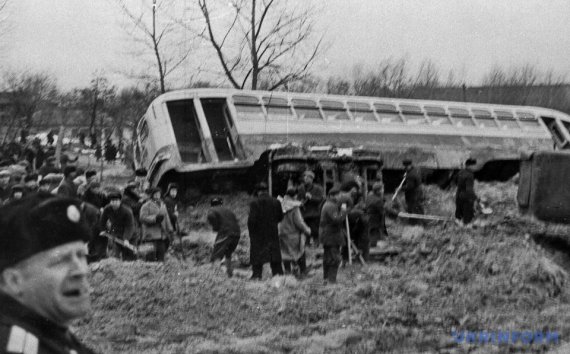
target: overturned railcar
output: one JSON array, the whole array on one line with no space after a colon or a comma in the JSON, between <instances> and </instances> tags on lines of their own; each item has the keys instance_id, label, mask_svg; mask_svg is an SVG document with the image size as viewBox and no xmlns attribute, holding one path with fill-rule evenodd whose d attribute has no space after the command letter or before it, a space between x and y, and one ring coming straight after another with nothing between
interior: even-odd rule
<instances>
[{"instance_id":1,"label":"overturned railcar","mask_svg":"<svg viewBox=\"0 0 570 354\"><path fill-rule=\"evenodd\" d=\"M165 93L154 100L138 124L134 151L136 168L147 168L150 185L162 185L174 181L190 189L217 191L247 186L262 179L266 180L278 191L307 168L314 170L318 181L327 187L349 175L360 175L365 184L383 175L388 187L399 182L402 158L410 158L426 172L427 179L444 182L454 170L459 169L466 158L473 157L478 161L476 177L485 180L504 180L518 172L521 151L568 149L570 117L561 112L535 107L420 100L220 89L190 89Z\"/></svg>"}]
</instances>

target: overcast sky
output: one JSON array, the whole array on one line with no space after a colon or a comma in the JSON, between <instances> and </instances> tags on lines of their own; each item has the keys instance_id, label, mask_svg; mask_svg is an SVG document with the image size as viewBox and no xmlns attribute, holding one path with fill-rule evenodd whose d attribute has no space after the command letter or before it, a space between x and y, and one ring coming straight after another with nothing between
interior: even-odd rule
<instances>
[{"instance_id":1,"label":"overcast sky","mask_svg":"<svg viewBox=\"0 0 570 354\"><path fill-rule=\"evenodd\" d=\"M466 78L470 82L475 82L495 64L504 66L530 64L568 76L570 69L570 1L564 0L322 0L322 15L317 20L324 31L330 46L319 67L323 75L344 75L356 64L373 64L383 59L406 57L412 62L417 63L424 59L432 59L443 73L452 69ZM106 0L12 0L11 9L12 30L3 40L8 44L5 55L0 56L0 65L17 69L26 67L51 72L57 79L61 87L67 88L87 85L95 70L103 70L113 83L123 84L126 80L117 72L131 65L133 59L125 54L126 41L124 33L119 26L123 15ZM179 0L190 4L195 0ZM138 4L143 0L128 0Z\"/></svg>"}]
</instances>

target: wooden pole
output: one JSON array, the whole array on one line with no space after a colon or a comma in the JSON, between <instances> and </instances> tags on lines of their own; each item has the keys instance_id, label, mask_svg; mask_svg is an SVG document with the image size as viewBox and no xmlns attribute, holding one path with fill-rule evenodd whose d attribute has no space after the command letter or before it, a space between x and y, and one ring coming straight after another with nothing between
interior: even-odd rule
<instances>
[{"instance_id":1,"label":"wooden pole","mask_svg":"<svg viewBox=\"0 0 570 354\"><path fill-rule=\"evenodd\" d=\"M348 216L346 216L345 219L345 223L347 231L347 243L348 253L349 265L352 265L352 252L350 232L349 225Z\"/></svg>"}]
</instances>

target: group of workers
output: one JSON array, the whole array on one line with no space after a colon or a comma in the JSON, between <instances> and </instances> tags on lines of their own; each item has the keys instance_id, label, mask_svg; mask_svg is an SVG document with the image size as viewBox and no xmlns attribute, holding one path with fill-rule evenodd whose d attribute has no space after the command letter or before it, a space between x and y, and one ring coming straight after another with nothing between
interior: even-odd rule
<instances>
[{"instance_id":1,"label":"group of workers","mask_svg":"<svg viewBox=\"0 0 570 354\"><path fill-rule=\"evenodd\" d=\"M99 208L81 199L90 191L97 197L97 183L92 172L86 172L84 183L76 185L76 168L68 165L64 170L65 177L55 192L38 187L0 206L0 347L3 353L94 353L72 334L69 327L73 320L84 317L91 309L88 260L91 251L85 246L92 243L94 226L105 228L123 240L129 240L136 219L140 222L143 236L153 243L155 250L154 260L162 260L168 246L168 233L176 228L177 206L177 185L170 185L163 202L161 189L148 189L146 199L137 194L142 188L136 180L129 184L122 194L113 192L98 201L103 207L102 215ZM266 183L260 183L249 207L248 227L251 241L250 256L254 279L261 279L264 263L270 263L273 275L281 274L297 266L302 272L306 271L304 248L307 242L321 243L323 250L323 275L327 283L335 283L342 256L342 247L347 245L346 235L347 225L359 248L364 249L386 233L383 217L383 185L381 181L375 182L367 198L363 198L359 184L353 181L330 188L323 202L323 188L313 183L314 175L312 171L305 171L302 185L296 187L290 186L282 198L271 198ZM239 223L232 210L223 206L222 199L214 198L207 219L218 234L211 260L225 257L229 275L231 275L231 256L240 239ZM469 159L457 177L456 216L464 224L469 224L473 219L476 196L473 189L475 160ZM407 175L403 187L410 212L422 213L421 198L411 192L421 190L421 180L415 180L412 164L406 161ZM85 208L88 204L92 206L93 215Z\"/></svg>"}]
</instances>

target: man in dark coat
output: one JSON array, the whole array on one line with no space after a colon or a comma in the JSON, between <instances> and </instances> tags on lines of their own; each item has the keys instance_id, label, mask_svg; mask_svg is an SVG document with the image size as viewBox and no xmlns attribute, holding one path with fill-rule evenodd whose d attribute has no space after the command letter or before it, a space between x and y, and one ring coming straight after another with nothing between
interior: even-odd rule
<instances>
[{"instance_id":1,"label":"man in dark coat","mask_svg":"<svg viewBox=\"0 0 570 354\"><path fill-rule=\"evenodd\" d=\"M113 236L124 241L135 242L135 223L132 211L121 203L121 195L117 190L108 194L109 203L103 210L101 217L101 230L106 230ZM109 239L108 243L111 255L119 257L126 260L132 260L136 258L133 252L115 242Z\"/></svg>"},{"instance_id":2,"label":"man in dark coat","mask_svg":"<svg viewBox=\"0 0 570 354\"><path fill-rule=\"evenodd\" d=\"M303 203L302 208L302 215L305 222L311 230L311 234L306 242L310 243L311 238L316 247L318 245L319 233L318 231L320 219L320 209L324 200L324 193L323 188L319 185L314 183L315 174L311 171L305 171L303 174L303 183L299 186L297 198Z\"/></svg>"},{"instance_id":3,"label":"man in dark coat","mask_svg":"<svg viewBox=\"0 0 570 354\"><path fill-rule=\"evenodd\" d=\"M89 268L86 261L86 250L85 243L90 239L90 232L79 210L79 201L59 197L46 193L35 193L15 203L1 208L0 232L0 353L67 353L88 354L93 352L76 338L69 329L73 321L86 316L91 310L89 283Z\"/></svg>"},{"instance_id":4,"label":"man in dark coat","mask_svg":"<svg viewBox=\"0 0 570 354\"><path fill-rule=\"evenodd\" d=\"M329 192L328 198L325 202L321 211L319 238L324 250L323 257L323 274L325 282L336 283L337 272L341 261L341 257L340 248L346 244L344 231L345 227L345 219L347 215L347 207L346 203L342 203L339 210L339 202L340 188L334 186Z\"/></svg>"},{"instance_id":5,"label":"man in dark coat","mask_svg":"<svg viewBox=\"0 0 570 354\"><path fill-rule=\"evenodd\" d=\"M256 187L257 198L250 203L250 211L248 219L248 226L250 241L250 262L253 270L252 279L262 279L262 274L263 264L269 262L274 276L283 274L282 262L278 232L278 224L283 218L283 214L280 202L268 194L268 188L266 183L261 183Z\"/></svg>"},{"instance_id":6,"label":"man in dark coat","mask_svg":"<svg viewBox=\"0 0 570 354\"><path fill-rule=\"evenodd\" d=\"M424 214L423 201L422 181L421 176L421 172L419 168L413 165L411 160L408 159L403 161L404 166L406 171L406 175L404 184L402 190L404 191L407 209L407 213L420 214Z\"/></svg>"},{"instance_id":7,"label":"man in dark coat","mask_svg":"<svg viewBox=\"0 0 570 354\"><path fill-rule=\"evenodd\" d=\"M74 182L74 180L76 177L76 166L66 166L64 170L64 178L58 187L57 194L64 197L77 198L77 187Z\"/></svg>"},{"instance_id":8,"label":"man in dark coat","mask_svg":"<svg viewBox=\"0 0 570 354\"><path fill-rule=\"evenodd\" d=\"M212 262L225 257L225 264L228 277L232 277L233 273L231 258L233 253L237 247L240 239L240 227L237 218L233 212L226 207L222 206L223 202L222 198L213 198L211 201L211 208L207 215L207 219L212 227L213 231L217 232L216 239L210 261Z\"/></svg>"},{"instance_id":9,"label":"man in dark coat","mask_svg":"<svg viewBox=\"0 0 570 354\"><path fill-rule=\"evenodd\" d=\"M369 251L370 247L368 215L365 212L365 206L360 191L360 185L354 180L350 180L343 183L340 188L341 189L341 193L339 197L339 204L346 203L347 205L347 214L350 231L350 235L355 244L362 253L363 259L368 260ZM348 245L343 248L343 256L347 259L348 257L349 247Z\"/></svg>"},{"instance_id":10,"label":"man in dark coat","mask_svg":"<svg viewBox=\"0 0 570 354\"><path fill-rule=\"evenodd\" d=\"M94 262L104 258L106 253L107 239L104 237L99 236L101 230L100 219L101 213L99 208L87 202L83 201L80 205L80 210L91 232L91 237L88 243L88 262Z\"/></svg>"},{"instance_id":11,"label":"man in dark coat","mask_svg":"<svg viewBox=\"0 0 570 354\"><path fill-rule=\"evenodd\" d=\"M384 239L387 235L387 230L385 222L384 201L384 186L382 182L377 182L373 184L372 191L368 196L366 202L366 212L368 216L370 241L371 246L375 246L379 240Z\"/></svg>"},{"instance_id":12,"label":"man in dark coat","mask_svg":"<svg viewBox=\"0 0 570 354\"><path fill-rule=\"evenodd\" d=\"M460 171L457 176L456 208L455 217L465 225L467 225L471 223L474 217L474 205L477 199L477 197L474 191L474 168L477 163L475 159L470 158L465 161L465 168Z\"/></svg>"}]
</instances>

